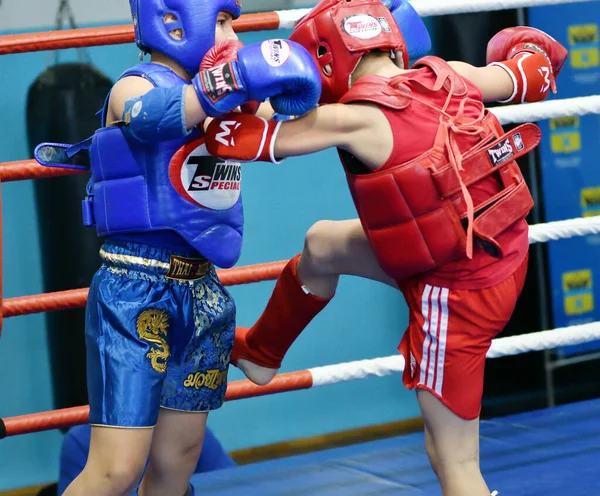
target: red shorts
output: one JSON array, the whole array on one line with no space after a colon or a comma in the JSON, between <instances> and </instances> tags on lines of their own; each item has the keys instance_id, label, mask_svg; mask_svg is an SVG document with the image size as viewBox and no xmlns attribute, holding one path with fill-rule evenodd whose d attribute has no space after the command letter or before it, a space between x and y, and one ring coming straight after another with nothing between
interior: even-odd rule
<instances>
[{"instance_id":1,"label":"red shorts","mask_svg":"<svg viewBox=\"0 0 600 496\"><path fill-rule=\"evenodd\" d=\"M402 381L408 389L419 388L427 390L440 399L453 413L467 420L475 419L480 415L486 353L495 337L504 329L512 314L525 281L528 259L526 259L512 275L496 285L483 289L470 290L441 288L426 284L417 277L400 285L409 307L409 325L398 348L406 363Z\"/></svg>"}]
</instances>

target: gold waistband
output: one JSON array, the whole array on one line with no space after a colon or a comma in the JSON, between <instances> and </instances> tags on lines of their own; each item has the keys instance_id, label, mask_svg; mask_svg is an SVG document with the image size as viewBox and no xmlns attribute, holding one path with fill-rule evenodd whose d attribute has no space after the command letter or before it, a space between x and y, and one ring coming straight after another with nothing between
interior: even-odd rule
<instances>
[{"instance_id":1,"label":"gold waistband","mask_svg":"<svg viewBox=\"0 0 600 496\"><path fill-rule=\"evenodd\" d=\"M203 277L213 268L213 264L205 259L195 259L172 255L169 262L163 262L158 260L131 255L110 253L102 248L100 250L100 257L106 262L129 266L137 266L164 270L166 278L183 281L190 281L199 279Z\"/></svg>"}]
</instances>

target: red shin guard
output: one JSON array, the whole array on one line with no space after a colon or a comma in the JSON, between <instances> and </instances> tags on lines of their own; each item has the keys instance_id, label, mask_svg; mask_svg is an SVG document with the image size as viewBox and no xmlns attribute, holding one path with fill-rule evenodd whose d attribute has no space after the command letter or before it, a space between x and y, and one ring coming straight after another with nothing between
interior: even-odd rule
<instances>
[{"instance_id":1,"label":"red shin guard","mask_svg":"<svg viewBox=\"0 0 600 496\"><path fill-rule=\"evenodd\" d=\"M293 343L311 321L329 302L332 298L320 298L304 291L296 273L296 267L301 255L297 255L289 261L278 278L276 285L265 310L257 322L249 329L237 327L231 362L236 365L239 358L245 359L257 365L269 368L278 369L286 353Z\"/></svg>"}]
</instances>

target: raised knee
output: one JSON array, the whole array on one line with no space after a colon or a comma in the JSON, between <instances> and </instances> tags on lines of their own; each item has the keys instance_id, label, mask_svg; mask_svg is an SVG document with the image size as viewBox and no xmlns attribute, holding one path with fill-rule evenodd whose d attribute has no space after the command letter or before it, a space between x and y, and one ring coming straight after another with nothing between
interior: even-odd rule
<instances>
[{"instance_id":1,"label":"raised knee","mask_svg":"<svg viewBox=\"0 0 600 496\"><path fill-rule=\"evenodd\" d=\"M310 227L305 236L303 256L315 271L326 272L330 265L332 259L331 240L332 227L336 224L332 221L323 220L317 222Z\"/></svg>"}]
</instances>

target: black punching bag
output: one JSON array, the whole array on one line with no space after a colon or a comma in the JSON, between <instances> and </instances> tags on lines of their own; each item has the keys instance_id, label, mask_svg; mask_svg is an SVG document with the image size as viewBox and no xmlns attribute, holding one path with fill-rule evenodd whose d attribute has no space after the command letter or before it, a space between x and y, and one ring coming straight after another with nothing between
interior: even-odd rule
<instances>
[{"instance_id":1,"label":"black punching bag","mask_svg":"<svg viewBox=\"0 0 600 496\"><path fill-rule=\"evenodd\" d=\"M484 66L486 62L486 49L488 41L498 32L504 28L518 25L518 13L515 9L498 11L439 16L434 17L432 21L435 34L435 39L440 41L435 48L435 54L445 60L459 60L477 66Z\"/></svg>"},{"instance_id":2,"label":"black punching bag","mask_svg":"<svg viewBox=\"0 0 600 496\"><path fill-rule=\"evenodd\" d=\"M100 264L99 254L100 242L93 228L85 228L82 223L81 203L84 198L89 174L35 180L35 190L43 267L44 292L52 292L87 287ZM96 114L101 107L113 83L89 63L61 63L47 68L34 82L29 89L27 101L27 129L30 154L33 158L34 147L41 142L76 143L90 137L101 124ZM46 313L55 403L56 409L87 404L84 333L85 313L83 309Z\"/></svg>"}]
</instances>

